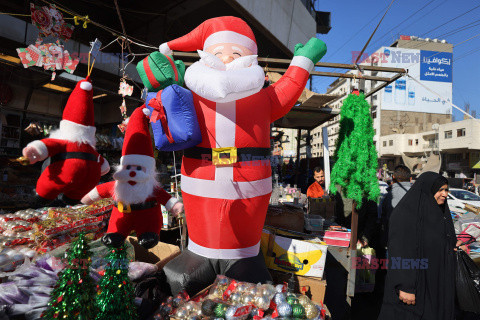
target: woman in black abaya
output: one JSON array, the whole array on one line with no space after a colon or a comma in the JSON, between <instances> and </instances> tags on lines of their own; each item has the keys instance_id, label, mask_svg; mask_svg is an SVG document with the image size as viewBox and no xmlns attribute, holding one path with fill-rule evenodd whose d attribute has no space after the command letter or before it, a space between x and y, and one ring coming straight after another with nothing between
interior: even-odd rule
<instances>
[{"instance_id":1,"label":"woman in black abaya","mask_svg":"<svg viewBox=\"0 0 480 320\"><path fill-rule=\"evenodd\" d=\"M405 320L415 319L434 320L453 320L455 316L455 254L454 250L457 243L453 224L446 198L448 194L448 180L434 172L424 172L398 204L392 213L389 225L389 238L388 247L389 269L387 274L383 304L380 314L379 319L384 320L400 319Z\"/></svg>"}]
</instances>

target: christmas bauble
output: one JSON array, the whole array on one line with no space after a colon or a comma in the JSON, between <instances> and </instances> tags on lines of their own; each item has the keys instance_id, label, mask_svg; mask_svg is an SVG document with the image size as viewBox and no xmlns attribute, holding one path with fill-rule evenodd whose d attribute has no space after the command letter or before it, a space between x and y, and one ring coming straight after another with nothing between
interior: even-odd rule
<instances>
[{"instance_id":1,"label":"christmas bauble","mask_svg":"<svg viewBox=\"0 0 480 320\"><path fill-rule=\"evenodd\" d=\"M175 318L178 319L185 319L188 315L188 311L184 308L178 308L175 313Z\"/></svg>"},{"instance_id":2,"label":"christmas bauble","mask_svg":"<svg viewBox=\"0 0 480 320\"><path fill-rule=\"evenodd\" d=\"M265 296L272 297L276 292L275 287L273 285L269 284L265 284L262 288L262 294Z\"/></svg>"},{"instance_id":3,"label":"christmas bauble","mask_svg":"<svg viewBox=\"0 0 480 320\"><path fill-rule=\"evenodd\" d=\"M209 299L207 299L203 301L201 308L202 314L206 316L213 316L214 314L214 310L217 304L217 303Z\"/></svg>"},{"instance_id":4,"label":"christmas bauble","mask_svg":"<svg viewBox=\"0 0 480 320\"><path fill-rule=\"evenodd\" d=\"M228 320L233 320L235 318L234 315L237 309L235 306L232 306L228 308L225 314L225 319Z\"/></svg>"},{"instance_id":5,"label":"christmas bauble","mask_svg":"<svg viewBox=\"0 0 480 320\"><path fill-rule=\"evenodd\" d=\"M241 283L238 283L237 288L236 286L235 292L237 292L241 294L245 292L248 288L249 287L247 283L243 282L239 282Z\"/></svg>"},{"instance_id":6,"label":"christmas bauble","mask_svg":"<svg viewBox=\"0 0 480 320\"><path fill-rule=\"evenodd\" d=\"M252 304L254 302L255 296L251 294L244 294L242 298L242 303L245 305Z\"/></svg>"},{"instance_id":7,"label":"christmas bauble","mask_svg":"<svg viewBox=\"0 0 480 320\"><path fill-rule=\"evenodd\" d=\"M297 303L292 305L292 316L295 318L305 318L305 310L303 306Z\"/></svg>"},{"instance_id":8,"label":"christmas bauble","mask_svg":"<svg viewBox=\"0 0 480 320\"><path fill-rule=\"evenodd\" d=\"M294 304L298 304L298 300L294 295L290 295L288 296L287 296L286 300L288 304L292 305Z\"/></svg>"},{"instance_id":9,"label":"christmas bauble","mask_svg":"<svg viewBox=\"0 0 480 320\"><path fill-rule=\"evenodd\" d=\"M308 297L304 295L300 295L298 298L299 304L300 304L305 307L306 305L311 303L311 301Z\"/></svg>"},{"instance_id":10,"label":"christmas bauble","mask_svg":"<svg viewBox=\"0 0 480 320\"><path fill-rule=\"evenodd\" d=\"M220 318L224 318L227 310L229 306L224 304L218 303L214 310L214 312L215 316Z\"/></svg>"},{"instance_id":11,"label":"christmas bauble","mask_svg":"<svg viewBox=\"0 0 480 320\"><path fill-rule=\"evenodd\" d=\"M229 279L227 277L223 276L218 276L217 280L217 285L221 286L224 287L222 286L227 286L229 283Z\"/></svg>"},{"instance_id":12,"label":"christmas bauble","mask_svg":"<svg viewBox=\"0 0 480 320\"><path fill-rule=\"evenodd\" d=\"M277 306L277 310L279 314L280 317L288 317L292 316L293 309L291 305L285 302L278 305Z\"/></svg>"},{"instance_id":13,"label":"christmas bauble","mask_svg":"<svg viewBox=\"0 0 480 320\"><path fill-rule=\"evenodd\" d=\"M309 319L313 319L317 317L319 313L319 311L317 307L314 304L310 303L305 306L305 310L306 318Z\"/></svg>"},{"instance_id":14,"label":"christmas bauble","mask_svg":"<svg viewBox=\"0 0 480 320\"><path fill-rule=\"evenodd\" d=\"M240 304L242 299L242 294L239 292L234 292L230 297L230 301L234 303L235 304Z\"/></svg>"},{"instance_id":15,"label":"christmas bauble","mask_svg":"<svg viewBox=\"0 0 480 320\"><path fill-rule=\"evenodd\" d=\"M256 296L255 299L255 303L254 301L255 306L261 309L265 310L269 308L270 303L270 299L266 296L262 295L263 296Z\"/></svg>"},{"instance_id":16,"label":"christmas bauble","mask_svg":"<svg viewBox=\"0 0 480 320\"><path fill-rule=\"evenodd\" d=\"M274 297L274 300L275 304L279 305L283 303L286 303L286 298L284 294L282 293L276 293Z\"/></svg>"}]
</instances>

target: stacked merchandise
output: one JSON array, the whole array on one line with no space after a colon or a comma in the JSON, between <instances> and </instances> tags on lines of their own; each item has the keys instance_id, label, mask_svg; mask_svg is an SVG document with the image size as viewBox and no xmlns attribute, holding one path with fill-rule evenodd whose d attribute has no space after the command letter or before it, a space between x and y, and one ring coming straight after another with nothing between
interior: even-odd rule
<instances>
[{"instance_id":1,"label":"stacked merchandise","mask_svg":"<svg viewBox=\"0 0 480 320\"><path fill-rule=\"evenodd\" d=\"M0 216L0 271L12 271L19 263L23 263L25 256L31 258L35 255L35 252L42 254L52 250L62 245L70 242L72 238L82 232L93 233L95 238L99 238L105 231L113 204L113 200L105 199L88 206L83 205L79 206L63 208L46 208L34 210L33 209L21 210L11 214L7 214Z\"/></svg>"},{"instance_id":2,"label":"stacked merchandise","mask_svg":"<svg viewBox=\"0 0 480 320\"><path fill-rule=\"evenodd\" d=\"M264 319L287 318L316 320L326 319L326 307L314 304L307 296L295 294L288 289L286 284L279 284L275 286L271 284L255 284L233 280L225 276L219 275L214 284L191 299L185 292L180 293L176 298L170 297L160 307L154 316L156 320L172 318L180 320L193 319L224 319L228 320L239 319Z\"/></svg>"}]
</instances>

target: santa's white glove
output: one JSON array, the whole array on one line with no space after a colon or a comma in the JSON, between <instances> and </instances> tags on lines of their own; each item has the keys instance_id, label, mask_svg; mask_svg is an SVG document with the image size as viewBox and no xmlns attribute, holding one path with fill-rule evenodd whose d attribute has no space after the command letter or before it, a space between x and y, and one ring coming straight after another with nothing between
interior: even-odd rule
<instances>
[{"instance_id":1,"label":"santa's white glove","mask_svg":"<svg viewBox=\"0 0 480 320\"><path fill-rule=\"evenodd\" d=\"M170 211L175 217L177 217L183 212L184 208L184 206L182 202L178 201L178 202L174 204Z\"/></svg>"},{"instance_id":2,"label":"santa's white glove","mask_svg":"<svg viewBox=\"0 0 480 320\"><path fill-rule=\"evenodd\" d=\"M24 157L28 158L30 164L33 164L41 160L40 153L34 147L30 146L26 146L23 150L22 153Z\"/></svg>"},{"instance_id":3,"label":"santa's white glove","mask_svg":"<svg viewBox=\"0 0 480 320\"><path fill-rule=\"evenodd\" d=\"M89 205L93 203L94 202L89 195L90 194L86 194L81 200L81 203L87 205Z\"/></svg>"}]
</instances>

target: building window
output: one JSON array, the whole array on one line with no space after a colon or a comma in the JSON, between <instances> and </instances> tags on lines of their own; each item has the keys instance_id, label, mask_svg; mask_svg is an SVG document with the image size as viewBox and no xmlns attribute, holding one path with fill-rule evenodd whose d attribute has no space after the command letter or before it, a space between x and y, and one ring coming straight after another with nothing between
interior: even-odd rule
<instances>
[{"instance_id":1,"label":"building window","mask_svg":"<svg viewBox=\"0 0 480 320\"><path fill-rule=\"evenodd\" d=\"M389 146L393 146L393 140L389 140Z\"/></svg>"},{"instance_id":2,"label":"building window","mask_svg":"<svg viewBox=\"0 0 480 320\"><path fill-rule=\"evenodd\" d=\"M371 114L372 115L372 119L376 119L377 115L377 111L375 110L373 110Z\"/></svg>"},{"instance_id":3,"label":"building window","mask_svg":"<svg viewBox=\"0 0 480 320\"><path fill-rule=\"evenodd\" d=\"M462 129L457 129L457 137L460 137L465 136L465 128L460 128Z\"/></svg>"},{"instance_id":4,"label":"building window","mask_svg":"<svg viewBox=\"0 0 480 320\"><path fill-rule=\"evenodd\" d=\"M386 147L387 145L387 141L383 141L383 147Z\"/></svg>"},{"instance_id":5,"label":"building window","mask_svg":"<svg viewBox=\"0 0 480 320\"><path fill-rule=\"evenodd\" d=\"M417 145L418 147L419 141L418 139L417 139L415 139L415 145Z\"/></svg>"},{"instance_id":6,"label":"building window","mask_svg":"<svg viewBox=\"0 0 480 320\"><path fill-rule=\"evenodd\" d=\"M413 140L411 139L408 140L408 145L411 146L413 145Z\"/></svg>"},{"instance_id":7,"label":"building window","mask_svg":"<svg viewBox=\"0 0 480 320\"><path fill-rule=\"evenodd\" d=\"M449 139L452 138L452 132L450 129L449 131L445 131L445 139Z\"/></svg>"}]
</instances>

